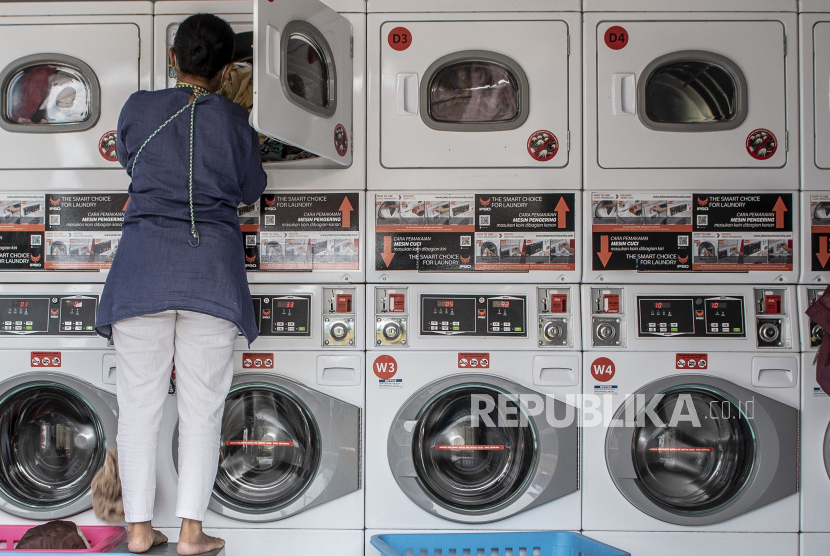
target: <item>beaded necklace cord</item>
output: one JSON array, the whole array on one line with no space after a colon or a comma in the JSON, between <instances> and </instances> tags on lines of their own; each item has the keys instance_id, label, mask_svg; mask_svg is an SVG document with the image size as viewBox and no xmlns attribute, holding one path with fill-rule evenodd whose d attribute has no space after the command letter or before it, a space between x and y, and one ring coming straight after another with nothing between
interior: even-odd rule
<instances>
[{"instance_id":1,"label":"beaded necklace cord","mask_svg":"<svg viewBox=\"0 0 830 556\"><path fill-rule=\"evenodd\" d=\"M150 141L155 136L174 119L189 108L191 109L189 148L189 181L188 186L190 215L191 221L191 235L193 239L187 241L191 247L197 247L200 242L200 237L195 222L195 216L193 202L193 157L195 108L198 100L210 94L210 92L199 86L193 84L181 82L177 82L175 88L189 88L193 91L194 99L187 104L167 120L145 140L137 152L132 164L132 174L134 174L138 158L144 148Z\"/></svg>"}]
</instances>

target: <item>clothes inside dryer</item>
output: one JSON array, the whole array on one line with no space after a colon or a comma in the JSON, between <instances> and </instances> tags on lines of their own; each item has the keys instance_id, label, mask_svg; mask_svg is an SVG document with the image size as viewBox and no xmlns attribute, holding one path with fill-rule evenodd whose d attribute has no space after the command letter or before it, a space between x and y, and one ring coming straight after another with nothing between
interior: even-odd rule
<instances>
[{"instance_id":1,"label":"clothes inside dryer","mask_svg":"<svg viewBox=\"0 0 830 556\"><path fill-rule=\"evenodd\" d=\"M655 406L654 412L663 423L659 425L646 417L645 424L635 429L633 460L640 487L647 496L670 511L682 513L707 511L729 502L744 486L753 466L755 449L753 435L745 415L727 396L719 392L690 385L661 393L662 398ZM696 417L689 420L678 421L675 426L669 425L678 409L684 413L693 412Z\"/></svg>"},{"instance_id":2,"label":"clothes inside dryer","mask_svg":"<svg viewBox=\"0 0 830 556\"><path fill-rule=\"evenodd\" d=\"M319 434L316 423L308 410L298 399L288 392L273 386L259 385L244 385L230 392L226 402L221 435L220 458L214 493L224 503L243 510L273 510L289 504L304 492L317 472L321 456Z\"/></svg>"},{"instance_id":3,"label":"clothes inside dryer","mask_svg":"<svg viewBox=\"0 0 830 556\"><path fill-rule=\"evenodd\" d=\"M536 434L528 420L524 418L524 426L506 426L505 421L514 421L521 410L513 399L505 401L506 413L493 404L488 405L491 409L480 416L473 417L471 407L480 407L479 401L499 399L504 394L490 387L471 385L449 390L440 394L424 409L416 425L412 446L415 468L421 483L439 502L460 510L491 509L509 502L517 495L522 493L524 484L535 465Z\"/></svg>"},{"instance_id":4,"label":"clothes inside dryer","mask_svg":"<svg viewBox=\"0 0 830 556\"><path fill-rule=\"evenodd\" d=\"M474 60L453 63L440 69L431 79L429 94L429 117L438 122L507 122L516 119L521 112L519 82L507 67L492 61Z\"/></svg>"},{"instance_id":5,"label":"clothes inside dryer","mask_svg":"<svg viewBox=\"0 0 830 556\"><path fill-rule=\"evenodd\" d=\"M0 447L0 490L4 496L23 506L43 509L60 508L78 499L88 492L94 475L103 463L106 451L104 429L97 412L77 391L59 384L43 381L31 381L9 392L0 402L0 438L4 439Z\"/></svg>"}]
</instances>

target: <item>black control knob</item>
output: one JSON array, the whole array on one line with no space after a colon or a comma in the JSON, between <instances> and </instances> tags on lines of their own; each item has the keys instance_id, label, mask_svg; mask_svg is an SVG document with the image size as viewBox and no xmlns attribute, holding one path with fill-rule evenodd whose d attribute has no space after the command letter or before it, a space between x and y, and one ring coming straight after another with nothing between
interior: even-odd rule
<instances>
[{"instance_id":1,"label":"black control knob","mask_svg":"<svg viewBox=\"0 0 830 556\"><path fill-rule=\"evenodd\" d=\"M396 339L400 336L401 332L400 326L397 323L392 322L385 324L382 330L382 334L387 340L392 341Z\"/></svg>"},{"instance_id":2,"label":"black control knob","mask_svg":"<svg viewBox=\"0 0 830 556\"><path fill-rule=\"evenodd\" d=\"M546 340L553 342L561 339L564 333L563 329L561 325L557 323L550 322L546 323L543 329L543 334Z\"/></svg>"},{"instance_id":3,"label":"black control knob","mask_svg":"<svg viewBox=\"0 0 830 556\"><path fill-rule=\"evenodd\" d=\"M606 323L602 323L597 326L596 330L596 334L599 339L603 341L609 341L615 338L617 333L616 329L610 324Z\"/></svg>"},{"instance_id":4,"label":"black control knob","mask_svg":"<svg viewBox=\"0 0 830 556\"><path fill-rule=\"evenodd\" d=\"M763 323L759 328L758 333L761 340L767 343L771 343L777 341L780 335L780 331L778 327L774 324L770 323Z\"/></svg>"},{"instance_id":5,"label":"black control knob","mask_svg":"<svg viewBox=\"0 0 830 556\"><path fill-rule=\"evenodd\" d=\"M330 329L330 333L333 339L337 341L341 341L347 336L348 332L348 328L345 324L341 322L337 322L332 325Z\"/></svg>"}]
</instances>

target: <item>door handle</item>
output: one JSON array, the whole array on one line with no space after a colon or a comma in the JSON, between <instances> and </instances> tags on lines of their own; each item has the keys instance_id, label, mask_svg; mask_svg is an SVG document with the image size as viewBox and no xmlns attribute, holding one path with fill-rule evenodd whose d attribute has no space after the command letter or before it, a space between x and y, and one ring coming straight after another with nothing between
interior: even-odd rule
<instances>
[{"instance_id":1,"label":"door handle","mask_svg":"<svg viewBox=\"0 0 830 556\"><path fill-rule=\"evenodd\" d=\"M397 75L396 92L396 98L397 114L401 116L413 116L418 114L418 74L414 73L402 73Z\"/></svg>"},{"instance_id":2,"label":"door handle","mask_svg":"<svg viewBox=\"0 0 830 556\"><path fill-rule=\"evenodd\" d=\"M266 25L266 46L265 50L266 60L266 72L276 78L280 78L280 39L281 35L278 30L269 25Z\"/></svg>"},{"instance_id":3,"label":"door handle","mask_svg":"<svg viewBox=\"0 0 830 556\"><path fill-rule=\"evenodd\" d=\"M625 115L635 115L636 111L635 92L635 76L631 73L616 73L612 75L612 112L614 116Z\"/></svg>"}]
</instances>

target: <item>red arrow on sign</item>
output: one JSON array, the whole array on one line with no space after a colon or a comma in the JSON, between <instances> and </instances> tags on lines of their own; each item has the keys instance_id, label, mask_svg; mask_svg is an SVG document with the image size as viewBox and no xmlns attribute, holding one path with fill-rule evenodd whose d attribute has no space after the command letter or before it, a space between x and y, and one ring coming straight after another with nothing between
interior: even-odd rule
<instances>
[{"instance_id":1,"label":"red arrow on sign","mask_svg":"<svg viewBox=\"0 0 830 556\"><path fill-rule=\"evenodd\" d=\"M819 250L816 255L823 268L825 267L827 263L830 258L830 252L828 252L828 236L819 236Z\"/></svg>"},{"instance_id":2,"label":"red arrow on sign","mask_svg":"<svg viewBox=\"0 0 830 556\"><path fill-rule=\"evenodd\" d=\"M354 210L352 206L349 201L347 196L345 196L343 201L338 209L341 213L342 228L350 228L350 213Z\"/></svg>"},{"instance_id":3,"label":"red arrow on sign","mask_svg":"<svg viewBox=\"0 0 830 556\"><path fill-rule=\"evenodd\" d=\"M776 228L784 228L784 213L788 210L782 198L780 196L772 210L776 213Z\"/></svg>"},{"instance_id":4,"label":"red arrow on sign","mask_svg":"<svg viewBox=\"0 0 830 556\"><path fill-rule=\"evenodd\" d=\"M384 241L384 247L381 256L387 268L388 268L395 254L392 251L392 236L384 236L383 243Z\"/></svg>"},{"instance_id":5,"label":"red arrow on sign","mask_svg":"<svg viewBox=\"0 0 830 556\"><path fill-rule=\"evenodd\" d=\"M561 197L554 210L557 212L557 222L558 228L566 228L566 214L569 210L567 204L564 200L564 197Z\"/></svg>"},{"instance_id":6,"label":"red arrow on sign","mask_svg":"<svg viewBox=\"0 0 830 556\"><path fill-rule=\"evenodd\" d=\"M609 243L607 235L601 236L601 250L597 253L604 267L606 266L612 254L609 250Z\"/></svg>"}]
</instances>

